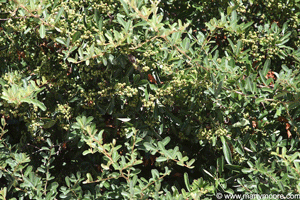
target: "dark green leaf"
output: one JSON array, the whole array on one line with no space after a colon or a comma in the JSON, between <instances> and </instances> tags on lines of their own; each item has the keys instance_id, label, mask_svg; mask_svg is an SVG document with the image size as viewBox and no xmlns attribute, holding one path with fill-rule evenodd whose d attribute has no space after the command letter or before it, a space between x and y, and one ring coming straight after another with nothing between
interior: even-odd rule
<instances>
[{"instance_id":1,"label":"dark green leaf","mask_svg":"<svg viewBox=\"0 0 300 200\"><path fill-rule=\"evenodd\" d=\"M72 40L73 43L77 41L81 36L81 32L79 31L78 31L73 35Z\"/></svg>"},{"instance_id":2,"label":"dark green leaf","mask_svg":"<svg viewBox=\"0 0 300 200\"><path fill-rule=\"evenodd\" d=\"M27 98L26 99L22 99L21 102L23 102L27 103L32 104L38 107L43 111L47 110L46 109L46 106L41 102L35 99L31 99Z\"/></svg>"},{"instance_id":3,"label":"dark green leaf","mask_svg":"<svg viewBox=\"0 0 300 200\"><path fill-rule=\"evenodd\" d=\"M232 160L231 153L230 149L224 136L221 136L221 139L223 151L225 159L228 164L232 164Z\"/></svg>"}]
</instances>

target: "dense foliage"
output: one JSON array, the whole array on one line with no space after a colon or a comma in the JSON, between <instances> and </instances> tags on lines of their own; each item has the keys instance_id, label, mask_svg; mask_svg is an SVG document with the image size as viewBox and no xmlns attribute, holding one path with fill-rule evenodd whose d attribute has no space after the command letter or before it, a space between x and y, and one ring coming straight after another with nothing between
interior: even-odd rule
<instances>
[{"instance_id":1,"label":"dense foliage","mask_svg":"<svg viewBox=\"0 0 300 200\"><path fill-rule=\"evenodd\" d=\"M213 199L217 193L244 194L300 194L300 131L300 75L300 39L300 0L184 0L35 0L0 0L0 76L0 115L1 119L0 134L0 198L5 199L198 199Z\"/></svg>"}]
</instances>

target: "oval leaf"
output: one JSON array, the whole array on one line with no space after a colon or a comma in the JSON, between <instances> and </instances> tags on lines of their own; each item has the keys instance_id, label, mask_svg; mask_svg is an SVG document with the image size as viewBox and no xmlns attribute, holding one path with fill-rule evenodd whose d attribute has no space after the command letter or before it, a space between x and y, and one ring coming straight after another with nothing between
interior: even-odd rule
<instances>
[{"instance_id":1,"label":"oval leaf","mask_svg":"<svg viewBox=\"0 0 300 200\"><path fill-rule=\"evenodd\" d=\"M223 151L225 158L226 162L231 165L232 164L232 160L231 153L230 149L227 143L225 138L223 137L225 136L221 136L222 145Z\"/></svg>"},{"instance_id":2,"label":"oval leaf","mask_svg":"<svg viewBox=\"0 0 300 200\"><path fill-rule=\"evenodd\" d=\"M45 26L42 24L40 27L39 31L40 35L41 38L45 38L46 33Z\"/></svg>"}]
</instances>

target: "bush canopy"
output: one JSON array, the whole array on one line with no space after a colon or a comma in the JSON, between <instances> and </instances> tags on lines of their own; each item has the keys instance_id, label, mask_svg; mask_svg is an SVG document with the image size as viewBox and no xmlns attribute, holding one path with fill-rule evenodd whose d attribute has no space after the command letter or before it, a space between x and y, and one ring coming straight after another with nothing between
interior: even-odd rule
<instances>
[{"instance_id":1,"label":"bush canopy","mask_svg":"<svg viewBox=\"0 0 300 200\"><path fill-rule=\"evenodd\" d=\"M0 199L175 199L220 199L228 194L270 194L295 195L300 193L300 71L300 0L290 0L129 0L0 0Z\"/></svg>"}]
</instances>

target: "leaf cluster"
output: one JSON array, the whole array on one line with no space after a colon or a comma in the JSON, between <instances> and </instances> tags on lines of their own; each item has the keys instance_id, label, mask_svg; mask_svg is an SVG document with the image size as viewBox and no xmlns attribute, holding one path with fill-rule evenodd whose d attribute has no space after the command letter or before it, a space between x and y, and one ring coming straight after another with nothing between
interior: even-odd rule
<instances>
[{"instance_id":1,"label":"leaf cluster","mask_svg":"<svg viewBox=\"0 0 300 200\"><path fill-rule=\"evenodd\" d=\"M0 134L0 194L3 199L151 199L213 199L217 193L268 194L299 194L299 130L300 126L299 105L299 72L300 56L299 41L300 1L258 0L183 1L173 0L118 0L63 1L13 0L0 2L0 57L1 61L0 76L0 115L1 119Z\"/></svg>"}]
</instances>

